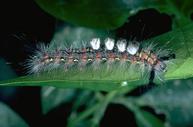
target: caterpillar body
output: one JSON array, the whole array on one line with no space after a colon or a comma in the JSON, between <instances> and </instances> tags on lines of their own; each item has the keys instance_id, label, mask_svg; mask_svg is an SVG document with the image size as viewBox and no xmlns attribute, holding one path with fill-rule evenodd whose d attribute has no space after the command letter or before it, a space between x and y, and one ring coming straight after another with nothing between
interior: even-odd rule
<instances>
[{"instance_id":1,"label":"caterpillar body","mask_svg":"<svg viewBox=\"0 0 193 127\"><path fill-rule=\"evenodd\" d=\"M73 45L68 47L58 45L54 47L50 45L40 44L37 51L28 60L27 65L29 69L29 73L39 73L47 71L51 71L55 69L62 69L67 72L70 69L76 67L81 71L88 66L92 66L95 70L96 69L100 68L100 65L105 64L107 65L107 69L113 69L111 65L122 66L139 65L138 71L142 71L142 75L147 74L150 78L150 72L153 71L157 79L163 80L161 76L167 69L167 64L170 59L174 57L168 49L155 48L152 44L146 45L142 43L135 41L129 41L122 39L116 41L111 38L107 38L102 42L100 38L94 38L89 41L88 45L83 43L81 47L76 48L75 49Z\"/></svg>"}]
</instances>

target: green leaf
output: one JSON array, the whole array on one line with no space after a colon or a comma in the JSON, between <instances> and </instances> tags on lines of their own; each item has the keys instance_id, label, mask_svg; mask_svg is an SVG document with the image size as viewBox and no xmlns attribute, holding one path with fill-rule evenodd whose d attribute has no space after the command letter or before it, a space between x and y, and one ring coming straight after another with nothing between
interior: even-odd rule
<instances>
[{"instance_id":1,"label":"green leaf","mask_svg":"<svg viewBox=\"0 0 193 127\"><path fill-rule=\"evenodd\" d=\"M175 54L176 58L177 59L172 60L170 64L168 66L168 70L165 75L165 79L169 80L174 79L183 79L188 78L193 76L193 38L192 40L193 32L193 25L191 24L192 25L188 25L180 29L177 29L171 32L169 32L166 34L164 34L153 39L150 40L153 42L157 42L158 46L161 45L160 47L166 47L171 50Z\"/></svg>"},{"instance_id":2,"label":"green leaf","mask_svg":"<svg viewBox=\"0 0 193 127\"><path fill-rule=\"evenodd\" d=\"M25 123L26 122L21 119L23 118L21 118L11 109L6 105L0 102L0 119L1 117L0 122L0 126L3 127L30 127Z\"/></svg>"},{"instance_id":3,"label":"green leaf","mask_svg":"<svg viewBox=\"0 0 193 127\"><path fill-rule=\"evenodd\" d=\"M193 116L193 112L192 108L193 104L193 80L191 79L189 80L176 80L172 82L168 82L168 83L162 86L160 86L150 91L141 97L137 100L137 104L141 106L149 106L153 108L154 108L157 113L164 113L166 116L167 124L168 124L173 127L188 127L193 126L193 122L192 120Z\"/></svg>"},{"instance_id":4,"label":"green leaf","mask_svg":"<svg viewBox=\"0 0 193 127\"><path fill-rule=\"evenodd\" d=\"M42 87L41 94L42 109L44 114L45 114L51 110L52 109L60 105L60 104L68 102L72 100L74 96L75 92L75 90L73 89L61 89L53 87Z\"/></svg>"},{"instance_id":5,"label":"green leaf","mask_svg":"<svg viewBox=\"0 0 193 127\"><path fill-rule=\"evenodd\" d=\"M15 79L3 81L0 84L2 86L53 86L63 88L78 88L94 90L99 90L110 91L115 89L124 88L133 88L140 84L144 84L146 83L135 79L129 81L129 79L126 85L125 83L121 84L121 83L127 79L119 77L117 79L118 73L113 75L114 74L108 75L110 76L105 75L103 75L107 77L98 77L98 75L96 74L102 74L100 73L94 74L90 74L81 72L79 74L77 71L76 75L74 75L71 73L69 73L65 75L62 73L56 73L52 72L55 76L47 74L38 76L28 76L22 77ZM126 76L122 74L121 76ZM109 77L109 81L108 79Z\"/></svg>"},{"instance_id":6,"label":"green leaf","mask_svg":"<svg viewBox=\"0 0 193 127\"><path fill-rule=\"evenodd\" d=\"M178 26L177 27L186 25L186 24L191 22L190 15L193 11L192 9L193 3L191 0L185 0L181 1L173 0L107 0L103 1L93 0L78 0L80 1L74 0L52 0L48 1L44 0L36 0L37 4L44 10L54 16L65 21L75 24L80 25L98 28L103 28L111 29L116 28L120 26L127 21L128 17L135 14L139 10L150 8L154 8L160 11L171 15L175 15L174 22L174 26Z\"/></svg>"},{"instance_id":7,"label":"green leaf","mask_svg":"<svg viewBox=\"0 0 193 127\"><path fill-rule=\"evenodd\" d=\"M44 10L50 14L58 18L63 20L74 24L92 27L99 28L105 28L109 29L116 28L124 23L130 15L133 15L138 9L149 6L149 4L150 4L156 0L48 0L50 1L44 0L36 0L37 4Z\"/></svg>"},{"instance_id":8,"label":"green leaf","mask_svg":"<svg viewBox=\"0 0 193 127\"><path fill-rule=\"evenodd\" d=\"M126 88L131 89L139 85L148 84L148 79L145 80L141 78L139 70L138 71L120 66L113 65L112 67L113 69L109 71L105 64L100 66L100 68L94 70L92 66L89 66L81 71L77 68L73 68L66 72L62 71L64 70L53 71L50 73L44 73L40 75L36 75L21 77L16 79L8 80L0 82L0 85L7 85L18 86L16 85L23 86L21 85L30 86L46 86L44 85L53 86L67 88L85 88L95 90L102 90L109 91L120 88ZM177 29L157 37L148 41L158 45L162 47L165 46L173 51L176 55L176 59L172 60L173 64L168 64L168 70L165 76L165 80L178 79L182 79L187 78L193 76L193 38L192 40L193 32L193 25L189 25L181 29Z\"/></svg>"},{"instance_id":9,"label":"green leaf","mask_svg":"<svg viewBox=\"0 0 193 127\"><path fill-rule=\"evenodd\" d=\"M183 14L185 16L189 18L190 18L191 13L193 13L192 4L193 6L193 1L189 0L178 1L176 0L164 0L169 4L170 2L170 6L172 3L174 7L175 6L177 10Z\"/></svg>"},{"instance_id":10,"label":"green leaf","mask_svg":"<svg viewBox=\"0 0 193 127\"><path fill-rule=\"evenodd\" d=\"M128 0L129 1L121 0L107 0L103 1L91 0L78 0L80 1L72 0L53 0L49 1L43 0L36 0L37 4L44 10L54 16L65 21L75 24L80 25L98 28L113 29L118 27L125 23L128 19L128 17L135 14L140 10L150 8L154 8L160 11L171 15L175 15L174 20L174 27L181 27L187 24L192 22L190 16L192 12L193 14L192 5L193 7L193 2L189 0L178 1L174 0L134 0L136 1Z\"/></svg>"},{"instance_id":11,"label":"green leaf","mask_svg":"<svg viewBox=\"0 0 193 127\"><path fill-rule=\"evenodd\" d=\"M172 15L174 15L173 19L174 21L174 25L173 23L174 28L177 28L182 27L192 22L190 17L192 12L193 12L192 5L193 7L193 2L190 0L182 0L184 1L176 0L158 0L157 3L156 1L152 7L162 12Z\"/></svg>"}]
</instances>

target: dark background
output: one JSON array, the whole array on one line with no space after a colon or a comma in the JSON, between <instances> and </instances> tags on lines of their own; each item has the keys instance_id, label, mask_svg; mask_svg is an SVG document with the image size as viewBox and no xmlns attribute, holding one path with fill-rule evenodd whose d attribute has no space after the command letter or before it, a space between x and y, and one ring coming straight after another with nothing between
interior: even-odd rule
<instances>
[{"instance_id":1,"label":"dark background","mask_svg":"<svg viewBox=\"0 0 193 127\"><path fill-rule=\"evenodd\" d=\"M49 43L54 33L56 24L55 25L56 20L55 18L46 13L37 6L34 1L30 0L19 0L15 1L8 0L1 3L1 10L0 29L1 33L0 36L1 40L0 49L0 57L4 58L10 65L17 74L19 76L26 74L22 64L26 59L33 51L35 44L41 41ZM64 127L66 124L66 118L70 112L70 108L72 103L62 105L51 111L47 115L43 115L41 110L40 93L40 87L14 87L15 91L9 96L4 95L5 91L11 89L6 87L0 87L0 100L11 106L31 127L51 127L55 126L60 127ZM117 37L130 39L134 38L137 40L143 40L166 32L172 29L172 16L162 14L157 11L153 9L147 9L139 12L135 15L129 18L127 22L122 26L116 30ZM132 113L122 106L118 105L110 105L107 110L105 116L101 122L101 126L105 127L116 126L120 126L120 123L124 126L132 125L135 126L135 121ZM134 92L130 93L130 95L138 96L140 92L137 88Z\"/></svg>"}]
</instances>

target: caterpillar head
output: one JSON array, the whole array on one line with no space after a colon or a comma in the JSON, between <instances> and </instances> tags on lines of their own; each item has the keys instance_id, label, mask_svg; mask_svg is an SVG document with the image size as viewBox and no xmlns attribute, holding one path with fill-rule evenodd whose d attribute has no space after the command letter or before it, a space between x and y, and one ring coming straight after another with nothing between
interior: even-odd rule
<instances>
[{"instance_id":1,"label":"caterpillar head","mask_svg":"<svg viewBox=\"0 0 193 127\"><path fill-rule=\"evenodd\" d=\"M162 61L158 61L156 65L154 66L154 70L158 72L166 72L167 71L167 67L166 63L165 63Z\"/></svg>"}]
</instances>

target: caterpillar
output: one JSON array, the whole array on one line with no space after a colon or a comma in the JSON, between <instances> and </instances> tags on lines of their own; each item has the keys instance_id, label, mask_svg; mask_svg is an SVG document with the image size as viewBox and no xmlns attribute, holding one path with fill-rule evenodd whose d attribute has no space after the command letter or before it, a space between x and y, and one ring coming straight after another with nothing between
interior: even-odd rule
<instances>
[{"instance_id":1,"label":"caterpillar","mask_svg":"<svg viewBox=\"0 0 193 127\"><path fill-rule=\"evenodd\" d=\"M93 38L86 44L82 43L81 47L75 47L75 45L68 46L60 45L56 45L53 49L53 45L49 45L41 44L36 47L38 47L33 56L30 57L27 62L27 65L29 69L29 73L35 73L35 74L48 71L51 71L55 69L63 69L65 72L72 68L77 67L80 71L88 66L92 66L95 69L99 69L101 64L106 64L108 69L113 69L111 65L121 66L139 65L139 68L136 68L141 71L142 75L147 74L149 79L152 79L152 71L153 73L153 77L160 79L158 80L163 80L161 75L163 75L167 70L167 65L168 61L175 58L175 55L171 53L171 51L167 49L155 48L156 46L152 44L144 44L137 41L129 41L125 39L120 39L116 40L111 38L105 38L103 41L99 38Z\"/></svg>"}]
</instances>

